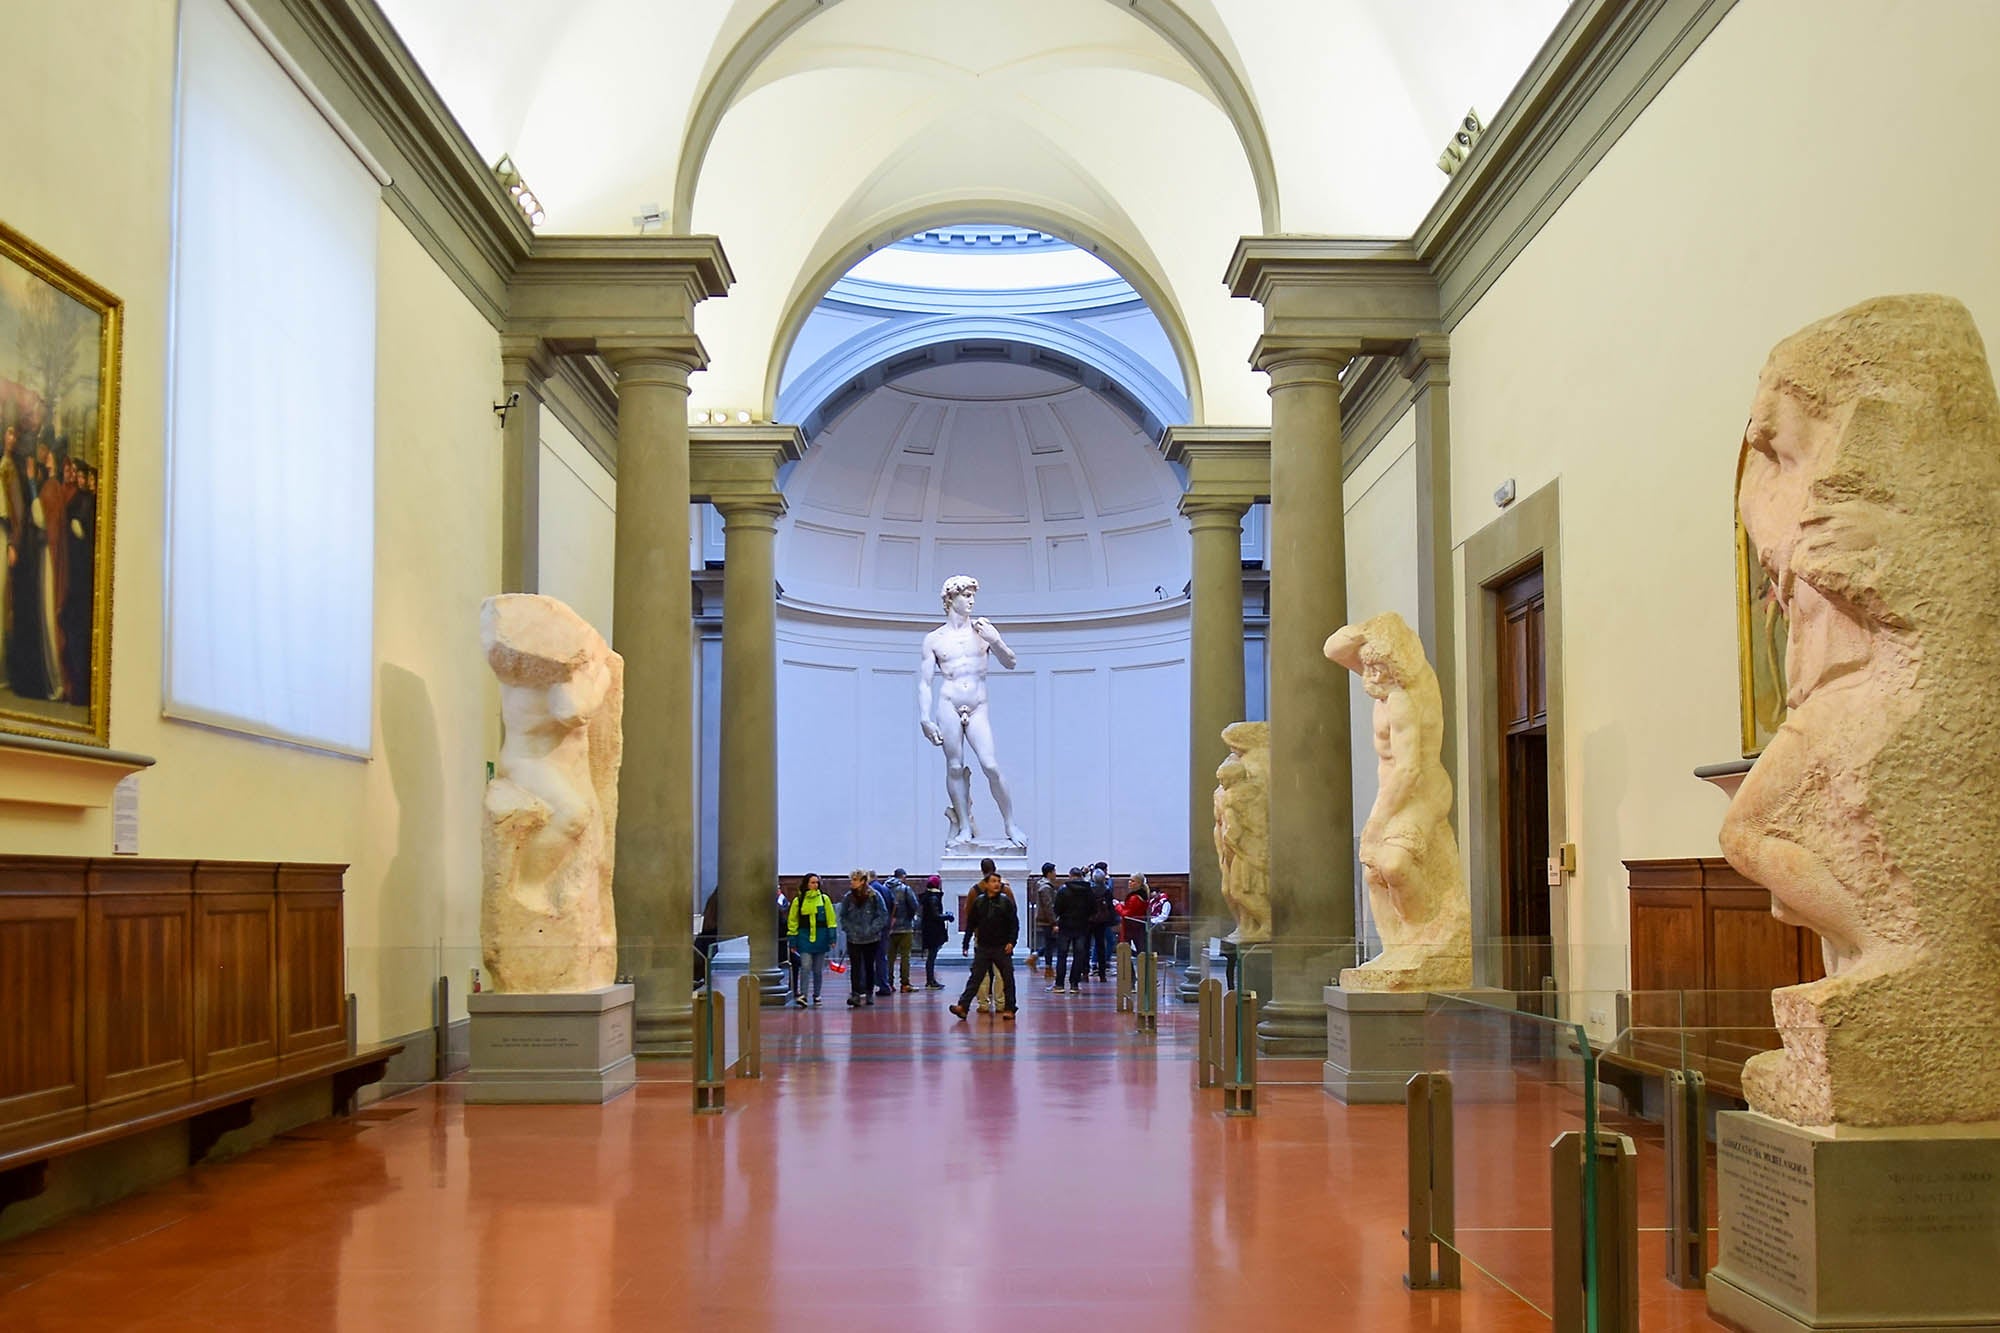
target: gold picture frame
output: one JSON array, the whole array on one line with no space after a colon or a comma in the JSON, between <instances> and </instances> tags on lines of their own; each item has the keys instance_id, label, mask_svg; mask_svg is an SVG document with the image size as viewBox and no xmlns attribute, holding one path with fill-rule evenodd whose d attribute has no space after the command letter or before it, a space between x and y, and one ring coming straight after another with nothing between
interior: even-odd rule
<instances>
[{"instance_id":1,"label":"gold picture frame","mask_svg":"<svg viewBox=\"0 0 2000 1333\"><path fill-rule=\"evenodd\" d=\"M1739 648L1741 736L1744 758L1756 758L1786 719L1786 654L1788 620L1767 574L1752 549L1739 512L1735 521L1737 621Z\"/></svg>"},{"instance_id":2,"label":"gold picture frame","mask_svg":"<svg viewBox=\"0 0 2000 1333\"><path fill-rule=\"evenodd\" d=\"M0 222L0 553L0 732L108 747L114 542L123 301L5 224Z\"/></svg>"}]
</instances>

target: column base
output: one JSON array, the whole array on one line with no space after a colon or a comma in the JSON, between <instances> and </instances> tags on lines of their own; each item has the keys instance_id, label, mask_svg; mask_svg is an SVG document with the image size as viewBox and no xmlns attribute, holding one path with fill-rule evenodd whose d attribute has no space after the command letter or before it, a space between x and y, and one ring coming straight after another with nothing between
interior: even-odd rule
<instances>
[{"instance_id":1,"label":"column base","mask_svg":"<svg viewBox=\"0 0 2000 1333\"><path fill-rule=\"evenodd\" d=\"M1745 1110L1717 1115L1718 1257L1706 1280L1710 1313L1743 1333L1800 1333L1836 1329L1846 1333L2000 1332L2000 1267L1993 1263L1996 1216L1993 1181L2000 1176L2000 1123L1870 1130L1805 1128Z\"/></svg>"},{"instance_id":2,"label":"column base","mask_svg":"<svg viewBox=\"0 0 2000 1333\"><path fill-rule=\"evenodd\" d=\"M788 968L753 969L752 974L757 978L760 1008L779 1008L788 1003L790 995L790 973Z\"/></svg>"},{"instance_id":3,"label":"column base","mask_svg":"<svg viewBox=\"0 0 2000 1333\"><path fill-rule=\"evenodd\" d=\"M637 1056L691 1059L692 1053L692 1005L690 999L679 1007L661 1006L636 1014L632 1051Z\"/></svg>"},{"instance_id":4,"label":"column base","mask_svg":"<svg viewBox=\"0 0 2000 1333\"><path fill-rule=\"evenodd\" d=\"M1327 1053L1327 1019L1324 1004L1270 1001L1261 1007L1257 1031L1259 1055L1275 1057L1324 1058Z\"/></svg>"},{"instance_id":5,"label":"column base","mask_svg":"<svg viewBox=\"0 0 2000 1333\"><path fill-rule=\"evenodd\" d=\"M577 993L547 994L475 993L467 996L472 1064L466 1085L466 1101L484 1104L604 1103L631 1088L636 1078L632 1053L633 986L620 984Z\"/></svg>"}]
</instances>

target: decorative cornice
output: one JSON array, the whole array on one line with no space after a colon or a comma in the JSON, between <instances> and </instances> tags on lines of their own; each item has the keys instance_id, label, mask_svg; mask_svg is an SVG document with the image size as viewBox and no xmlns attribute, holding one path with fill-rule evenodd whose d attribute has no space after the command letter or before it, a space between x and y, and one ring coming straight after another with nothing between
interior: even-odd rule
<instances>
[{"instance_id":1,"label":"decorative cornice","mask_svg":"<svg viewBox=\"0 0 2000 1333\"><path fill-rule=\"evenodd\" d=\"M1408 242L1328 237L1268 236L1240 238L1224 278L1233 296L1254 298L1264 308L1265 334L1259 348L1303 350L1318 341L1353 354L1398 351L1410 338L1439 330L1437 288L1429 268Z\"/></svg>"},{"instance_id":2,"label":"decorative cornice","mask_svg":"<svg viewBox=\"0 0 2000 1333\"><path fill-rule=\"evenodd\" d=\"M1486 130L1473 153L1414 232L1412 243L1436 276L1444 328L1452 328L1496 280L1732 8L1736 0L1587 0L1570 8Z\"/></svg>"},{"instance_id":3,"label":"decorative cornice","mask_svg":"<svg viewBox=\"0 0 2000 1333\"><path fill-rule=\"evenodd\" d=\"M673 345L693 338L693 309L700 300L724 295L734 278L719 241L714 236L537 236L532 252L516 266L509 287L507 331L546 338L564 352L603 350L610 346Z\"/></svg>"}]
</instances>

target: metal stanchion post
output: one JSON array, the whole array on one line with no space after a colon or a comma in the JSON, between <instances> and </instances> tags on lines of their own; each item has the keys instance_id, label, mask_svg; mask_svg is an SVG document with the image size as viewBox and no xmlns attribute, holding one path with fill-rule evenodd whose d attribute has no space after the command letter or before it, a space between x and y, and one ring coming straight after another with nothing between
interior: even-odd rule
<instances>
[{"instance_id":1,"label":"metal stanchion post","mask_svg":"<svg viewBox=\"0 0 2000 1333\"><path fill-rule=\"evenodd\" d=\"M1452 1120L1452 1089L1448 1073L1422 1073L1412 1076L1406 1087L1408 1221L1407 1225L1408 1263L1404 1282L1411 1290L1458 1289L1460 1285L1460 1258L1455 1246L1455 1175Z\"/></svg>"},{"instance_id":2,"label":"metal stanchion post","mask_svg":"<svg viewBox=\"0 0 2000 1333\"><path fill-rule=\"evenodd\" d=\"M738 1029L738 1058L735 1071L740 1078L761 1079L761 995L758 978L754 973L746 973L737 979Z\"/></svg>"},{"instance_id":3,"label":"metal stanchion post","mask_svg":"<svg viewBox=\"0 0 2000 1333\"><path fill-rule=\"evenodd\" d=\"M722 1066L722 1024L725 1010L724 997L710 988L695 994L693 1005L693 1109L697 1114L718 1113L724 1110L726 1093L725 1072Z\"/></svg>"},{"instance_id":4,"label":"metal stanchion post","mask_svg":"<svg viewBox=\"0 0 2000 1333\"><path fill-rule=\"evenodd\" d=\"M1136 987L1137 1011L1137 1030L1143 1034L1155 1034L1157 1029L1158 994L1156 961L1149 938L1138 960Z\"/></svg>"},{"instance_id":5,"label":"metal stanchion post","mask_svg":"<svg viewBox=\"0 0 2000 1333\"><path fill-rule=\"evenodd\" d=\"M1555 1333L1638 1333L1637 1197L1636 1148L1629 1136L1598 1130L1594 1139L1584 1131L1569 1131L1559 1136L1551 1146L1552 1255ZM1586 1208L1586 1190L1594 1200L1594 1208Z\"/></svg>"},{"instance_id":6,"label":"metal stanchion post","mask_svg":"<svg viewBox=\"0 0 2000 1333\"><path fill-rule=\"evenodd\" d=\"M1223 1029L1225 1066L1223 1087L1225 1115L1252 1116L1256 1114L1256 993L1232 989L1225 997Z\"/></svg>"},{"instance_id":7,"label":"metal stanchion post","mask_svg":"<svg viewBox=\"0 0 2000 1333\"><path fill-rule=\"evenodd\" d=\"M1666 1275L1679 1288L1702 1288L1706 1269L1705 1148L1705 1077L1694 1070L1669 1070L1666 1077L1665 1147L1666 1151L1667 1218Z\"/></svg>"}]
</instances>

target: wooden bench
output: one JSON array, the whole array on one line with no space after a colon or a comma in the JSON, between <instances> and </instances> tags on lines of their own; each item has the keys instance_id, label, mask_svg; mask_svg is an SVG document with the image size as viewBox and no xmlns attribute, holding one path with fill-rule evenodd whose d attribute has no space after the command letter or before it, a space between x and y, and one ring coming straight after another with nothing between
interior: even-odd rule
<instances>
[{"instance_id":1,"label":"wooden bench","mask_svg":"<svg viewBox=\"0 0 2000 1333\"><path fill-rule=\"evenodd\" d=\"M188 1165L202 1161L224 1134L251 1124L254 1102L259 1098L330 1078L334 1113L349 1113L357 1091L382 1079L389 1061L404 1048L399 1044L376 1044L349 1051L319 1052L280 1062L276 1067L233 1071L177 1090L143 1096L107 1106L80 1108L0 1134L0 1209L39 1196L46 1187L48 1164L54 1159L183 1122L189 1122Z\"/></svg>"}]
</instances>

